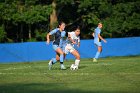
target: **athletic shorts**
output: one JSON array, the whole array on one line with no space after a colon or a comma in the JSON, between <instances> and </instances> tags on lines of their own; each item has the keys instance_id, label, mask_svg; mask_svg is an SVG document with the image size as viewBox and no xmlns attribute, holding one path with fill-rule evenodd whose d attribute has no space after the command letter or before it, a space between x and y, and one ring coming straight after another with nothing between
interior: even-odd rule
<instances>
[{"instance_id":1,"label":"athletic shorts","mask_svg":"<svg viewBox=\"0 0 140 93\"><path fill-rule=\"evenodd\" d=\"M75 47L70 44L66 44L65 49L65 54L68 54L70 51L70 53L74 51L75 49L73 48Z\"/></svg>"},{"instance_id":2,"label":"athletic shorts","mask_svg":"<svg viewBox=\"0 0 140 93\"><path fill-rule=\"evenodd\" d=\"M61 48L57 45L53 45L53 48L55 51L59 48Z\"/></svg>"},{"instance_id":3,"label":"athletic shorts","mask_svg":"<svg viewBox=\"0 0 140 93\"><path fill-rule=\"evenodd\" d=\"M101 42L95 42L93 43L97 46L102 46Z\"/></svg>"},{"instance_id":4,"label":"athletic shorts","mask_svg":"<svg viewBox=\"0 0 140 93\"><path fill-rule=\"evenodd\" d=\"M61 48L64 53L65 51L65 46L53 45L53 48L55 51L59 48Z\"/></svg>"}]
</instances>

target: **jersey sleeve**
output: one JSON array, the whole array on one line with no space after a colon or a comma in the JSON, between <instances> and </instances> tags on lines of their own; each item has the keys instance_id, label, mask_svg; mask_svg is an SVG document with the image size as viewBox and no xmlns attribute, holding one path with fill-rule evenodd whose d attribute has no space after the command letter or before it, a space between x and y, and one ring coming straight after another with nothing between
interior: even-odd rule
<instances>
[{"instance_id":1,"label":"jersey sleeve","mask_svg":"<svg viewBox=\"0 0 140 93\"><path fill-rule=\"evenodd\" d=\"M99 29L97 29L97 34L100 34L101 32L101 30Z\"/></svg>"},{"instance_id":2,"label":"jersey sleeve","mask_svg":"<svg viewBox=\"0 0 140 93\"><path fill-rule=\"evenodd\" d=\"M64 31L62 31L61 36L61 37L65 37L66 36L66 32Z\"/></svg>"},{"instance_id":3,"label":"jersey sleeve","mask_svg":"<svg viewBox=\"0 0 140 93\"><path fill-rule=\"evenodd\" d=\"M49 34L51 35L55 34L58 30L57 28L51 31L50 32Z\"/></svg>"}]
</instances>

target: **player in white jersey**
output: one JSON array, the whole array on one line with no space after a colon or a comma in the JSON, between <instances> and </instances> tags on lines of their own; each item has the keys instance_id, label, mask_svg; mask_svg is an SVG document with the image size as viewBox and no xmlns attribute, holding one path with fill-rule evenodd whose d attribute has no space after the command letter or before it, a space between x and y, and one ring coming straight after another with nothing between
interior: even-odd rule
<instances>
[{"instance_id":1,"label":"player in white jersey","mask_svg":"<svg viewBox=\"0 0 140 93\"><path fill-rule=\"evenodd\" d=\"M68 32L68 37L66 43L65 50L65 54L68 54L69 52L74 55L76 59L75 58L75 63L74 64L76 67L77 70L79 65L80 59L80 55L78 51L74 48L74 45L77 45L79 48L80 44L80 35L79 37L80 33L80 28L78 27L73 31L75 32Z\"/></svg>"}]
</instances>

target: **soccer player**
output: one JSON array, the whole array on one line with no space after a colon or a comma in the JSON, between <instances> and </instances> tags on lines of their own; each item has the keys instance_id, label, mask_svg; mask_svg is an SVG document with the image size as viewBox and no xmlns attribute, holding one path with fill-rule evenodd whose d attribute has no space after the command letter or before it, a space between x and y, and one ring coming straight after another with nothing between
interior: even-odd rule
<instances>
[{"instance_id":1,"label":"soccer player","mask_svg":"<svg viewBox=\"0 0 140 93\"><path fill-rule=\"evenodd\" d=\"M47 37L47 42L49 45L50 41L50 37L49 39L50 35L54 35L55 38L53 42L53 49L55 50L56 54L56 58L52 58L49 62L48 64L49 68L50 71L51 69L53 64L57 63L55 62L59 60L60 62L60 67L62 70L66 69L66 68L63 63L64 59L64 53L62 47L63 49L64 36L65 38L66 32L64 31L65 27L65 23L64 22L60 22L59 25L59 27L53 30L48 33L46 39Z\"/></svg>"},{"instance_id":2,"label":"soccer player","mask_svg":"<svg viewBox=\"0 0 140 93\"><path fill-rule=\"evenodd\" d=\"M74 67L75 65L77 70L79 65L80 59L80 55L78 51L74 48L74 45L77 45L79 48L80 44L80 36L79 38L80 32L80 28L78 27L77 26L74 30L74 32L68 32L68 37L66 41L65 53L68 54L69 52L74 55L76 59L75 60Z\"/></svg>"},{"instance_id":3,"label":"soccer player","mask_svg":"<svg viewBox=\"0 0 140 93\"><path fill-rule=\"evenodd\" d=\"M93 62L97 62L97 58L98 59L100 54L102 51L102 47L101 40L105 42L106 44L107 41L100 35L102 26L102 23L98 23L98 27L97 27L92 35L93 35L94 39L94 44L97 46L98 50L96 53L95 57L93 58Z\"/></svg>"}]
</instances>

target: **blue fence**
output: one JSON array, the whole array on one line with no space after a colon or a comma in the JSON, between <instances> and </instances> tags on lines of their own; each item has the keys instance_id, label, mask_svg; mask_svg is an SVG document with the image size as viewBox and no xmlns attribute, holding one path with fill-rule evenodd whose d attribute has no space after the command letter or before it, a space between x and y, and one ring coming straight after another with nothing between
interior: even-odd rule
<instances>
[{"instance_id":1,"label":"blue fence","mask_svg":"<svg viewBox=\"0 0 140 93\"><path fill-rule=\"evenodd\" d=\"M52 45L47 45L46 42L27 42L25 43L14 43L4 44L0 44L0 63L11 62L26 62L39 61L48 60L52 58L53 57L55 57L55 53L52 48ZM127 56L136 55L140 55L140 37L134 37L130 38L119 38L107 39L108 42L105 44L106 43L102 43L103 47L103 49L102 53L100 57L118 56ZM81 58L93 58L97 50L93 43L93 40L81 40L81 44L80 48L78 48L79 53L80 51ZM73 59L74 57L70 54L69 53L66 57L66 59Z\"/></svg>"}]
</instances>

